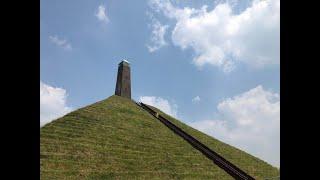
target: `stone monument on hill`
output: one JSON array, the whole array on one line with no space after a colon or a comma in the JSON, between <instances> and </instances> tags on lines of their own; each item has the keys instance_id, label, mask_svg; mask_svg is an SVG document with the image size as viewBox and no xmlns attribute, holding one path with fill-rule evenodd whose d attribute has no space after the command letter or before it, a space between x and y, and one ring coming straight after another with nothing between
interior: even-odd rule
<instances>
[{"instance_id":1,"label":"stone monument on hill","mask_svg":"<svg viewBox=\"0 0 320 180\"><path fill-rule=\"evenodd\" d=\"M117 80L116 84L115 95L121 96L124 97L131 99L131 86L130 69L130 65L128 61L124 60L119 63L118 68Z\"/></svg>"}]
</instances>

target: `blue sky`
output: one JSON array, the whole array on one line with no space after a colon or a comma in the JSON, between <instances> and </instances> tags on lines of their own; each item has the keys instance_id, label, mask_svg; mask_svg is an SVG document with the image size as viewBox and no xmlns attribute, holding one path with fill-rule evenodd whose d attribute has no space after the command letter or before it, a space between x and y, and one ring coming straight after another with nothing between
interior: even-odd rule
<instances>
[{"instance_id":1,"label":"blue sky","mask_svg":"<svg viewBox=\"0 0 320 180\"><path fill-rule=\"evenodd\" d=\"M89 1L77 0L57 1L41 0L40 33L40 98L41 112L40 117L42 125L70 111L106 98L114 94L117 70L117 64L123 59L127 59L131 64L132 88L133 99L140 100L159 107L188 124L206 133L247 151L278 167L280 158L279 134L280 104L279 28L280 0L252 1L197 1L193 0L181 1L152 0L140 1L109 0ZM272 130L256 132L259 128L263 129L269 125ZM260 137L256 139L246 138L250 136Z\"/></svg>"}]
</instances>

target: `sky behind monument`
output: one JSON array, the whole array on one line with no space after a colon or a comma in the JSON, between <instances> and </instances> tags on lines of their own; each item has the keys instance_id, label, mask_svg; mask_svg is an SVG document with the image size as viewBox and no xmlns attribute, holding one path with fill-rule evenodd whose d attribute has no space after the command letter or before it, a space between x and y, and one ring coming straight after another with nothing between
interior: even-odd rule
<instances>
[{"instance_id":1,"label":"sky behind monument","mask_svg":"<svg viewBox=\"0 0 320 180\"><path fill-rule=\"evenodd\" d=\"M114 94L115 89L118 63L123 59L127 59L131 64L132 97L158 107L188 124L206 133L246 151L278 167L280 160L280 69L279 63L280 49L280 0L238 1L220 1L196 0L177 1L157 0L135 1L113 0L96 1L70 0L66 1L60 0L55 1L41 0L40 31L40 84L41 126L55 118L76 109L106 98Z\"/></svg>"}]
</instances>

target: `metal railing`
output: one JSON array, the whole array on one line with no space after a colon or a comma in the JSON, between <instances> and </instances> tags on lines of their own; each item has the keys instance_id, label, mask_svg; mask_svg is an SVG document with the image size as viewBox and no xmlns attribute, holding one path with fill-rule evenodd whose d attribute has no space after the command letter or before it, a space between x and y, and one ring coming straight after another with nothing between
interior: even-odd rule
<instances>
[{"instance_id":1,"label":"metal railing","mask_svg":"<svg viewBox=\"0 0 320 180\"><path fill-rule=\"evenodd\" d=\"M208 158L234 178L236 179L243 180L254 180L254 178L249 175L227 160L200 142L198 140L187 133L180 128L175 125L164 117L160 115L152 109L145 104L141 102L139 103L136 102L137 105L141 107L163 123L165 125L175 133L180 136L193 146L195 148L201 152Z\"/></svg>"}]
</instances>

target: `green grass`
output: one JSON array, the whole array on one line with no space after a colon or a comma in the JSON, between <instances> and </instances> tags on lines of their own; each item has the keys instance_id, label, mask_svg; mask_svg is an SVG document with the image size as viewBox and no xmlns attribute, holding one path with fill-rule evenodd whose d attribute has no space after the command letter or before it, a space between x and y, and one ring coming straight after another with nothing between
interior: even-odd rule
<instances>
[{"instance_id":1,"label":"green grass","mask_svg":"<svg viewBox=\"0 0 320 180\"><path fill-rule=\"evenodd\" d=\"M160 122L148 113L134 104L131 100L117 96L112 96L107 99L75 111L46 125L40 129L40 171L41 179L153 179L232 179L228 174L221 169L181 138L175 134ZM170 117L174 123L222 155L229 160L242 168L251 175L257 178L275 176L279 175L278 170L258 159L239 150L203 134Z\"/></svg>"},{"instance_id":2,"label":"green grass","mask_svg":"<svg viewBox=\"0 0 320 180\"><path fill-rule=\"evenodd\" d=\"M154 107L149 105L150 109L151 108L170 121L192 136L194 137L207 146L241 169L257 179L263 179L269 177L277 177L281 175L278 169L263 161L241 150L220 141L197 130L185 124L171 116L164 113L160 110Z\"/></svg>"}]
</instances>

